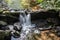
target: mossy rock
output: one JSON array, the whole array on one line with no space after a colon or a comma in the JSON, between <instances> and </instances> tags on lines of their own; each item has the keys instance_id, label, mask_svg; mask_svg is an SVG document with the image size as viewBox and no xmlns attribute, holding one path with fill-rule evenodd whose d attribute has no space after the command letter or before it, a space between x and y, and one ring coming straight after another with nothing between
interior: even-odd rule
<instances>
[{"instance_id":1,"label":"mossy rock","mask_svg":"<svg viewBox=\"0 0 60 40\"><path fill-rule=\"evenodd\" d=\"M0 31L0 40L5 40L5 37L8 36L9 36L9 32L2 31L1 33Z\"/></svg>"}]
</instances>

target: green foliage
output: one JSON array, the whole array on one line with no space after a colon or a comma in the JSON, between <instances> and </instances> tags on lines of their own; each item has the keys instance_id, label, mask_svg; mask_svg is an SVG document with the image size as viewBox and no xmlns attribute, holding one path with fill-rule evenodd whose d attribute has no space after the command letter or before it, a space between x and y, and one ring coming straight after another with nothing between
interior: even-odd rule
<instances>
[{"instance_id":1,"label":"green foliage","mask_svg":"<svg viewBox=\"0 0 60 40\"><path fill-rule=\"evenodd\" d=\"M17 0L19 1L15 0L4 0L9 8L17 9L26 8L32 7L38 5L40 5L41 8L46 9L60 9L60 0Z\"/></svg>"},{"instance_id":2,"label":"green foliage","mask_svg":"<svg viewBox=\"0 0 60 40\"><path fill-rule=\"evenodd\" d=\"M36 3L40 3L44 0L35 0L38 2Z\"/></svg>"},{"instance_id":3,"label":"green foliage","mask_svg":"<svg viewBox=\"0 0 60 40\"><path fill-rule=\"evenodd\" d=\"M60 7L60 0L45 0L41 3L40 4L41 7L47 9L45 8L50 9L59 9Z\"/></svg>"}]
</instances>

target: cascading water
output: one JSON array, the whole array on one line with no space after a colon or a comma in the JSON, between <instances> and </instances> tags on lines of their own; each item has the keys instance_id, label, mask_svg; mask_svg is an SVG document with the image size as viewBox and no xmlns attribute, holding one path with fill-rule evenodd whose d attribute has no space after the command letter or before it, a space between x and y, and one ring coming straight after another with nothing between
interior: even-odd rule
<instances>
[{"instance_id":1,"label":"cascading water","mask_svg":"<svg viewBox=\"0 0 60 40\"><path fill-rule=\"evenodd\" d=\"M20 21L22 26L22 30L20 36L21 34L20 38L22 39L19 40L28 40L26 39L25 39L27 34L32 30L30 29L36 26L31 24L31 18L30 20L31 16L29 12L26 16L26 13L24 13L20 15L20 19L22 19Z\"/></svg>"},{"instance_id":2,"label":"cascading water","mask_svg":"<svg viewBox=\"0 0 60 40\"><path fill-rule=\"evenodd\" d=\"M36 26L33 24L31 24L31 17L30 13L28 13L26 14L24 10L20 15L20 18L19 18L22 28L20 35L20 37L18 38L13 38L12 36L11 40L27 40L27 36L31 31L32 28Z\"/></svg>"}]
</instances>

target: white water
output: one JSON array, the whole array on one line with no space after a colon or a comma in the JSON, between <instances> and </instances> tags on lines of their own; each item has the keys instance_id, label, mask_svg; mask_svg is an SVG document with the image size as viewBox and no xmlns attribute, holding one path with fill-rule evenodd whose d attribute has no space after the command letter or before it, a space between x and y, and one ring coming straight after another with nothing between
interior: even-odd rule
<instances>
[{"instance_id":1,"label":"white water","mask_svg":"<svg viewBox=\"0 0 60 40\"><path fill-rule=\"evenodd\" d=\"M27 36L31 31L32 28L36 26L32 24L31 21L31 17L30 13L26 14L24 11L20 14L20 18L19 18L22 28L20 35L20 37L18 38L14 38L12 35L11 40L27 40Z\"/></svg>"}]
</instances>

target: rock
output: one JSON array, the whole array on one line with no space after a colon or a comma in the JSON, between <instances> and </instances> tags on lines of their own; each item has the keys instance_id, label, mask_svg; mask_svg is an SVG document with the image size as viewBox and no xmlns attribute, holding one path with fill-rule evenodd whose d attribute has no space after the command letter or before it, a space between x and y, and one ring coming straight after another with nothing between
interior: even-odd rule
<instances>
[{"instance_id":1,"label":"rock","mask_svg":"<svg viewBox=\"0 0 60 40\"><path fill-rule=\"evenodd\" d=\"M6 28L7 22L3 21L0 21L0 30L6 30Z\"/></svg>"},{"instance_id":2,"label":"rock","mask_svg":"<svg viewBox=\"0 0 60 40\"><path fill-rule=\"evenodd\" d=\"M42 19L38 19L40 20L36 20L32 23L36 24L36 28L41 30L50 29L51 27L46 20Z\"/></svg>"},{"instance_id":3,"label":"rock","mask_svg":"<svg viewBox=\"0 0 60 40\"><path fill-rule=\"evenodd\" d=\"M14 23L14 30L19 31L21 31L22 26L21 28L20 22L16 22L18 23Z\"/></svg>"},{"instance_id":4,"label":"rock","mask_svg":"<svg viewBox=\"0 0 60 40\"><path fill-rule=\"evenodd\" d=\"M7 23L3 21L0 21L0 25L7 25Z\"/></svg>"},{"instance_id":5,"label":"rock","mask_svg":"<svg viewBox=\"0 0 60 40\"><path fill-rule=\"evenodd\" d=\"M58 21L60 21L56 18L47 18L47 21L52 24L52 23L56 25L58 25Z\"/></svg>"},{"instance_id":6,"label":"rock","mask_svg":"<svg viewBox=\"0 0 60 40\"><path fill-rule=\"evenodd\" d=\"M55 30L60 31L60 26L56 26L55 29Z\"/></svg>"},{"instance_id":7,"label":"rock","mask_svg":"<svg viewBox=\"0 0 60 40\"><path fill-rule=\"evenodd\" d=\"M20 33L17 31L15 32L11 35L15 38L19 38L20 37Z\"/></svg>"},{"instance_id":8,"label":"rock","mask_svg":"<svg viewBox=\"0 0 60 40\"><path fill-rule=\"evenodd\" d=\"M60 26L56 26L55 28L56 32L56 35L60 37Z\"/></svg>"},{"instance_id":9,"label":"rock","mask_svg":"<svg viewBox=\"0 0 60 40\"><path fill-rule=\"evenodd\" d=\"M60 32L57 32L57 36L59 36L60 38Z\"/></svg>"},{"instance_id":10,"label":"rock","mask_svg":"<svg viewBox=\"0 0 60 40\"><path fill-rule=\"evenodd\" d=\"M36 30L34 30L35 35L36 34L40 34L40 32L37 28Z\"/></svg>"},{"instance_id":11,"label":"rock","mask_svg":"<svg viewBox=\"0 0 60 40\"><path fill-rule=\"evenodd\" d=\"M6 27L8 27L10 31L11 31L15 30L12 28L15 26L11 25L7 25Z\"/></svg>"}]
</instances>

